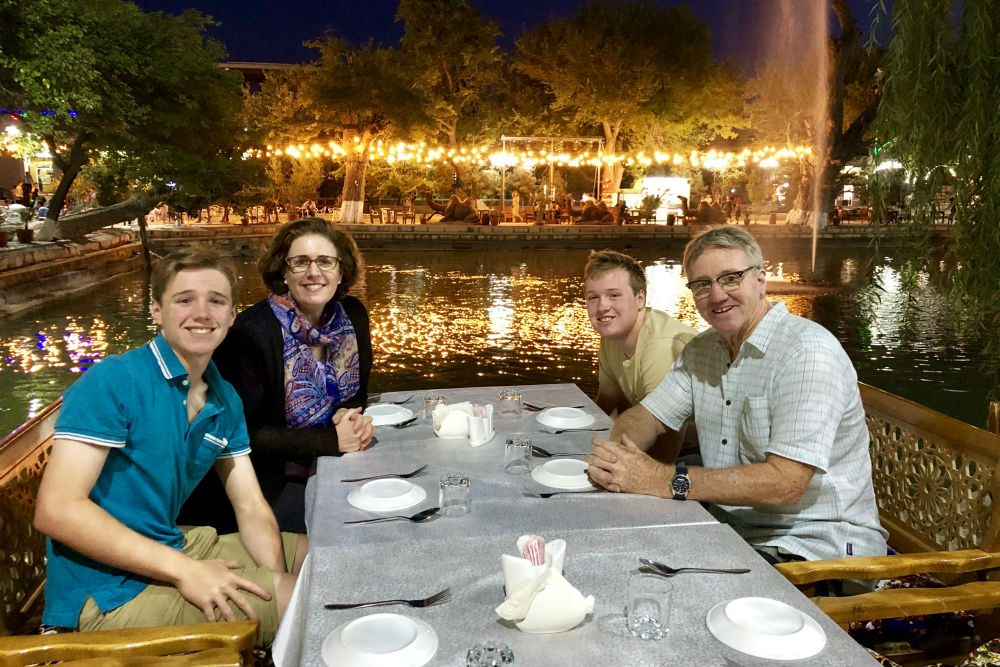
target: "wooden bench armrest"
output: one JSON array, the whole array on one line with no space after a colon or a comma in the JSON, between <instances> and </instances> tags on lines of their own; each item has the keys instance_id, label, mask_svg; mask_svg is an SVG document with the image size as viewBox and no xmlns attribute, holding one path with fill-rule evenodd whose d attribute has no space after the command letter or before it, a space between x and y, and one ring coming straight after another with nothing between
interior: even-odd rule
<instances>
[{"instance_id":1,"label":"wooden bench armrest","mask_svg":"<svg viewBox=\"0 0 1000 667\"><path fill-rule=\"evenodd\" d=\"M991 553L976 549L948 552L931 552L870 557L854 557L778 564L775 568L793 584L799 586L832 579L883 579L921 573L948 573L955 574L1000 568L1000 553Z\"/></svg>"},{"instance_id":2,"label":"wooden bench armrest","mask_svg":"<svg viewBox=\"0 0 1000 667\"><path fill-rule=\"evenodd\" d=\"M129 629L123 630L0 637L0 666L29 664L53 661L76 660L90 658L136 656L140 655L153 656L220 648L234 650L248 655L252 649L256 630L256 621L239 621Z\"/></svg>"},{"instance_id":3,"label":"wooden bench armrest","mask_svg":"<svg viewBox=\"0 0 1000 667\"><path fill-rule=\"evenodd\" d=\"M811 599L822 611L839 624L857 621L994 608L1000 605L1000 582L973 582L949 588L910 588L892 589L844 597L818 597Z\"/></svg>"},{"instance_id":4,"label":"wooden bench armrest","mask_svg":"<svg viewBox=\"0 0 1000 667\"><path fill-rule=\"evenodd\" d=\"M59 663L57 667L245 667L248 663L244 660L239 651L224 648L220 648L179 655L163 656L133 656L122 658L112 658L106 657L75 660Z\"/></svg>"}]
</instances>

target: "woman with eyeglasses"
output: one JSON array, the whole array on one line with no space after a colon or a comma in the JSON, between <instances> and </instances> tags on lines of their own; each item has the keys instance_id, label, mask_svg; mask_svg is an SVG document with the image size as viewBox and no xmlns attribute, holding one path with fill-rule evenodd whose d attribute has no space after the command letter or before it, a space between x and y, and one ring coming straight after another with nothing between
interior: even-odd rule
<instances>
[{"instance_id":1,"label":"woman with eyeglasses","mask_svg":"<svg viewBox=\"0 0 1000 667\"><path fill-rule=\"evenodd\" d=\"M304 490L308 477L315 472L315 458L364 450L371 445L374 432L370 417L364 415L372 357L368 312L358 299L347 294L363 269L363 261L353 239L320 218L304 218L284 225L276 234L267 253L258 261L258 269L270 293L267 298L242 311L213 358L224 378L233 384L242 399L251 441L251 456L261 487L283 531L305 532ZM180 524L189 519L227 529L235 529L233 513L218 511L229 506L216 475L208 475L182 510Z\"/></svg>"}]
</instances>

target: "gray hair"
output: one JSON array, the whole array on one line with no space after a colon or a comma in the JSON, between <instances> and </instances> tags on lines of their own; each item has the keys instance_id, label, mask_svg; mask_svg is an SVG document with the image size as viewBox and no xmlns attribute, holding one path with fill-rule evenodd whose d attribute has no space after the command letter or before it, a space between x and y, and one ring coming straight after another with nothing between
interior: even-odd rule
<instances>
[{"instance_id":1,"label":"gray hair","mask_svg":"<svg viewBox=\"0 0 1000 667\"><path fill-rule=\"evenodd\" d=\"M685 249L682 262L685 274L689 273L691 264L707 251L712 248L738 249L744 251L753 266L763 268L764 261L761 249L757 241L750 233L739 227L727 225L709 229L690 240Z\"/></svg>"}]
</instances>

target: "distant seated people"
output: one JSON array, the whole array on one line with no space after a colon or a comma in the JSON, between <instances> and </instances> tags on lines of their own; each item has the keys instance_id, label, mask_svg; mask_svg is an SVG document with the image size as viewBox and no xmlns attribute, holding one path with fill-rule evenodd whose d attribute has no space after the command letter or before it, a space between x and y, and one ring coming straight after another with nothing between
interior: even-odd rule
<instances>
[{"instance_id":1,"label":"distant seated people","mask_svg":"<svg viewBox=\"0 0 1000 667\"><path fill-rule=\"evenodd\" d=\"M643 268L633 257L611 250L592 251L584 271L585 299L588 316L594 329L601 337L599 352L599 384L595 403L613 418L641 402L663 379L688 342L697 335L697 331L681 323L666 313L646 306L647 283ZM665 437L659 444L658 454L672 462L681 443Z\"/></svg>"},{"instance_id":2,"label":"distant seated people","mask_svg":"<svg viewBox=\"0 0 1000 667\"><path fill-rule=\"evenodd\" d=\"M742 227L726 226L708 230L688 243L682 262L697 309L711 327L689 343L662 383L639 404L619 416L608 440L593 438L594 450L587 458L591 479L610 490L711 503L713 513L732 527L771 563L886 554L886 531L880 526L872 481L868 431L853 364L835 337L818 324L790 314L782 302L767 302L764 262L758 242ZM658 463L644 452L662 432L679 429L692 415L697 425L703 468Z\"/></svg>"},{"instance_id":3,"label":"distant seated people","mask_svg":"<svg viewBox=\"0 0 1000 667\"><path fill-rule=\"evenodd\" d=\"M372 362L369 314L360 300L347 293L361 275L364 263L353 239L320 218L305 218L282 225L257 265L269 295L240 313L214 358L223 377L233 384L244 406L252 451L251 458L264 495L283 530L305 533L305 488L318 456L337 456L369 448L373 438L372 418L363 414ZM199 524L206 523L225 530L235 527L235 516L221 501L226 491L210 477L203 482L182 509L181 520Z\"/></svg>"},{"instance_id":4,"label":"distant seated people","mask_svg":"<svg viewBox=\"0 0 1000 667\"><path fill-rule=\"evenodd\" d=\"M36 209L35 213L38 218L43 219L47 216L48 209L47 202L46 198L41 196L36 200L35 205Z\"/></svg>"},{"instance_id":5,"label":"distant seated people","mask_svg":"<svg viewBox=\"0 0 1000 667\"><path fill-rule=\"evenodd\" d=\"M213 251L192 248L174 252L156 263L151 278L152 302L150 311L161 332L146 346L104 359L79 378L64 394L49 458L37 497L34 526L47 537L44 625L91 631L251 618L257 621L257 643L270 644L308 547L306 537L280 533L272 511L264 500L248 456L250 449L240 398L212 363L212 355L233 322L237 291L237 269ZM238 514L239 533L224 535L209 527L177 527L177 512L193 487L213 468L227 490L223 501Z\"/></svg>"}]
</instances>

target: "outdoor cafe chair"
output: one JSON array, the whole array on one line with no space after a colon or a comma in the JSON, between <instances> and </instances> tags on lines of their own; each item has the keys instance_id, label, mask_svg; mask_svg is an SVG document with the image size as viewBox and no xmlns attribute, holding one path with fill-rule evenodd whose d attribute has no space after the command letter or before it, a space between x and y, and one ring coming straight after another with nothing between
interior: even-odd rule
<instances>
[{"instance_id":1,"label":"outdoor cafe chair","mask_svg":"<svg viewBox=\"0 0 1000 667\"><path fill-rule=\"evenodd\" d=\"M863 622L958 612L976 612L976 628L999 627L996 616L984 613L1000 606L1000 512L996 507L1000 499L1000 435L970 425L884 391L859 383L870 435L873 483L882 526L889 532L889 545L896 555L787 563L776 566L778 571L807 594L816 592L816 583L831 580L883 580L882 590L850 596L815 596L811 600L836 622L846 627Z\"/></svg>"}]
</instances>

